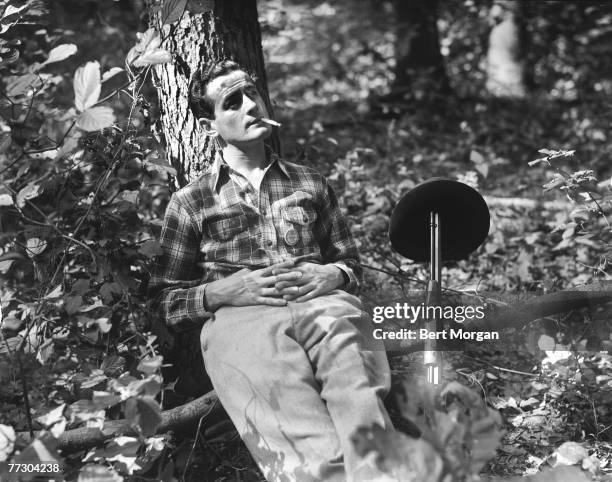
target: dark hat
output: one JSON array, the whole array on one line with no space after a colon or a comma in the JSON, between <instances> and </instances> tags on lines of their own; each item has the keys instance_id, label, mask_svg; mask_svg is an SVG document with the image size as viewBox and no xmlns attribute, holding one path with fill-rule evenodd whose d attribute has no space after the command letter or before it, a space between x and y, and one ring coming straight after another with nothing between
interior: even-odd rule
<instances>
[{"instance_id":1,"label":"dark hat","mask_svg":"<svg viewBox=\"0 0 612 482\"><path fill-rule=\"evenodd\" d=\"M389 237L393 248L403 256L418 262L430 261L430 215L432 211L439 213L441 226L440 241L443 261L464 259L482 243L488 234L490 219L488 207L481 195L473 188L463 183L454 180L442 178L432 178L418 185L402 197L394 209L390 218Z\"/></svg>"}]
</instances>

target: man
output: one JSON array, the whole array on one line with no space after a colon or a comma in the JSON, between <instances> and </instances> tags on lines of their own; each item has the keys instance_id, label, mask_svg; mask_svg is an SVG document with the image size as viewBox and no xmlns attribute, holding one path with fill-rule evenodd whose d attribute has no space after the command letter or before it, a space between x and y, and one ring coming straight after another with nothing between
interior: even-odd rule
<instances>
[{"instance_id":1,"label":"man","mask_svg":"<svg viewBox=\"0 0 612 482\"><path fill-rule=\"evenodd\" d=\"M219 153L213 164L200 177L173 195L168 205L161 236L163 251L150 282L168 326L178 328L202 324L201 343L205 366L221 402L267 480L364 480L356 474L358 462L350 437L359 426L392 427L382 401L390 386L389 369L384 351L367 333L369 320L361 310L360 300L351 293L357 290L359 269L356 248L331 188L320 174L311 169L268 156L264 141L272 131L265 105L250 76L233 61L221 61L195 74L190 86L190 106L207 134L215 138Z\"/></svg>"}]
</instances>

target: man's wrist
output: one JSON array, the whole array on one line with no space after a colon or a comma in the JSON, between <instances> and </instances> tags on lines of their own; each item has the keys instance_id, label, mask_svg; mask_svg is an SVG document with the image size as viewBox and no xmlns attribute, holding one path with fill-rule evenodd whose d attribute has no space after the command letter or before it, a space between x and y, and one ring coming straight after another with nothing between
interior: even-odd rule
<instances>
[{"instance_id":1,"label":"man's wrist","mask_svg":"<svg viewBox=\"0 0 612 482\"><path fill-rule=\"evenodd\" d=\"M222 301L217 294L214 286L215 282L211 282L206 284L203 295L203 303L205 307L206 311L213 312L217 310L222 304Z\"/></svg>"},{"instance_id":2,"label":"man's wrist","mask_svg":"<svg viewBox=\"0 0 612 482\"><path fill-rule=\"evenodd\" d=\"M339 274L337 274L338 278L338 283L337 287L342 288L346 286L350 283L350 278L348 275L343 269L338 266L334 264L333 267L337 269L338 272L339 270Z\"/></svg>"}]
</instances>

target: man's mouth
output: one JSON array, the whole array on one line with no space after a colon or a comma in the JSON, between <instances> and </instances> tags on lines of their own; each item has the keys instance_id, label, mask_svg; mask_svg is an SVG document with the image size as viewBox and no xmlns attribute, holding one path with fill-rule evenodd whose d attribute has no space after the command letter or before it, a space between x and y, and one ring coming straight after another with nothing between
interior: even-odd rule
<instances>
[{"instance_id":1,"label":"man's mouth","mask_svg":"<svg viewBox=\"0 0 612 482\"><path fill-rule=\"evenodd\" d=\"M250 120L247 124L247 127L249 127L256 124L262 123L262 119L263 118L259 117L255 119L251 121Z\"/></svg>"},{"instance_id":2,"label":"man's mouth","mask_svg":"<svg viewBox=\"0 0 612 482\"><path fill-rule=\"evenodd\" d=\"M251 126L252 125L261 123L277 127L281 127L281 124L271 119L269 119L265 117L259 117L254 120L248 123L247 126Z\"/></svg>"}]
</instances>

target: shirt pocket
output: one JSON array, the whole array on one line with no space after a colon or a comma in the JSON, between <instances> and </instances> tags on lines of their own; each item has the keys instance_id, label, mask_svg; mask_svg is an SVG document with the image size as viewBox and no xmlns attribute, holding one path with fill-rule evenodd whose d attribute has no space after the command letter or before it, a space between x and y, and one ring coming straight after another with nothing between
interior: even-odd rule
<instances>
[{"instance_id":1,"label":"shirt pocket","mask_svg":"<svg viewBox=\"0 0 612 482\"><path fill-rule=\"evenodd\" d=\"M211 238L216 241L223 242L231 240L241 233L247 230L249 226L248 219L245 214L236 214L229 217L223 218L209 223L209 230Z\"/></svg>"},{"instance_id":2,"label":"shirt pocket","mask_svg":"<svg viewBox=\"0 0 612 482\"><path fill-rule=\"evenodd\" d=\"M281 208L281 215L283 219L291 223L298 224L304 226L313 223L316 219L317 215L314 210L305 208L300 206L289 206L287 207Z\"/></svg>"},{"instance_id":3,"label":"shirt pocket","mask_svg":"<svg viewBox=\"0 0 612 482\"><path fill-rule=\"evenodd\" d=\"M300 206L285 206L280 209L281 220L280 225L280 233L285 245L293 249L301 250L310 248L313 240L313 224L316 220L317 214L315 210L308 207Z\"/></svg>"}]
</instances>

